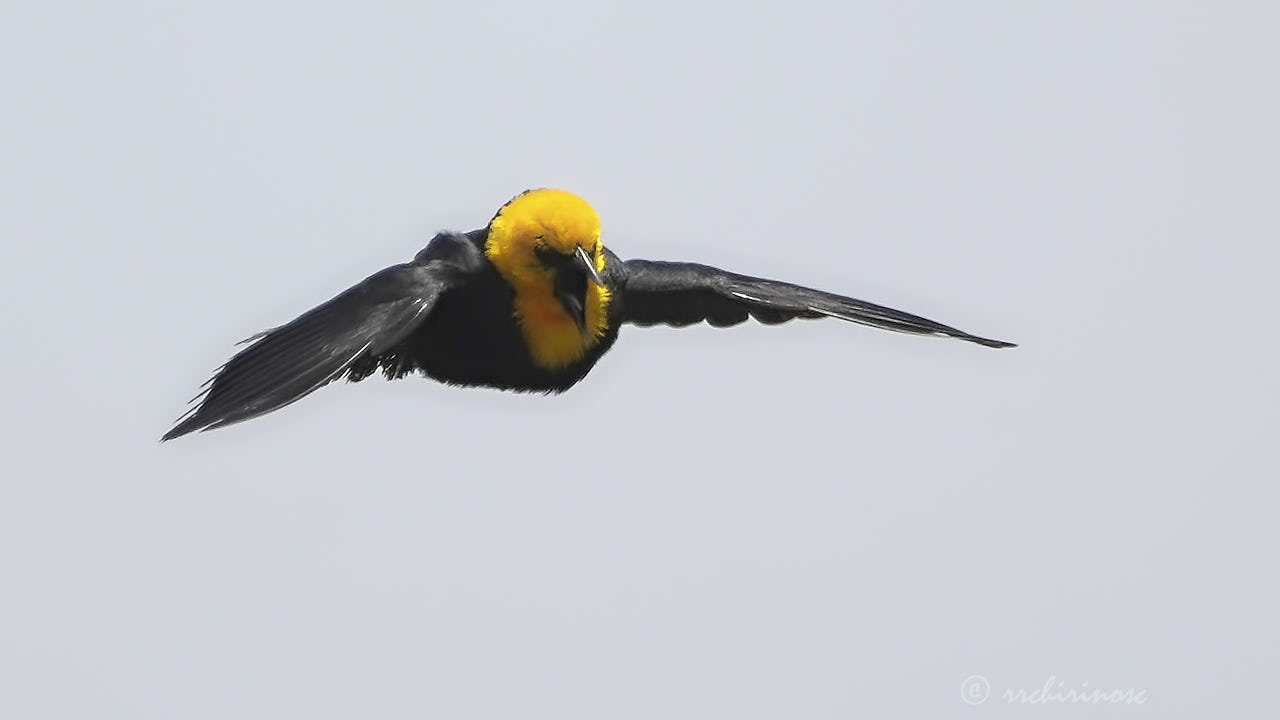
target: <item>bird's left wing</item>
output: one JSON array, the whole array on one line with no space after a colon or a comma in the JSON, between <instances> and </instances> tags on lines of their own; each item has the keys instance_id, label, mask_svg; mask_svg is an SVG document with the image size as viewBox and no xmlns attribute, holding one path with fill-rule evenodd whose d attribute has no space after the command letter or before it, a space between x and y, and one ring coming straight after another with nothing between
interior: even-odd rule
<instances>
[{"instance_id":1,"label":"bird's left wing","mask_svg":"<svg viewBox=\"0 0 1280 720\"><path fill-rule=\"evenodd\" d=\"M205 392L192 401L197 403L161 440L168 440L194 431L217 428L268 413L293 402L346 373L359 359L376 358L396 346L421 324L457 272L447 263L435 261L397 265L384 269L327 302L307 312L287 324L268 330L248 340L252 343L220 368L208 383Z\"/></svg>"},{"instance_id":2,"label":"bird's left wing","mask_svg":"<svg viewBox=\"0 0 1280 720\"><path fill-rule=\"evenodd\" d=\"M1010 347L1012 343L980 337L922 317L860 300L779 281L747 276L700 264L627 259L624 264L626 277L622 321L638 325L666 324L680 327L704 321L718 327L737 325L752 317L763 323L774 324L797 318L817 318L830 317L903 333L952 337L995 348Z\"/></svg>"}]
</instances>

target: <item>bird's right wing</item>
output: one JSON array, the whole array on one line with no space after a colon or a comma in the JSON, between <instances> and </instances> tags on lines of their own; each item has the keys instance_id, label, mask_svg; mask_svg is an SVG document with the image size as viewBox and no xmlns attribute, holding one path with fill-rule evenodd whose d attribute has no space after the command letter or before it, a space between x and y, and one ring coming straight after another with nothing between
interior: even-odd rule
<instances>
[{"instance_id":1,"label":"bird's right wing","mask_svg":"<svg viewBox=\"0 0 1280 720\"><path fill-rule=\"evenodd\" d=\"M192 401L197 403L161 440L168 440L198 430L212 429L249 419L286 406L346 373L358 360L376 358L396 346L421 324L456 273L450 264L438 262L400 264L383 270L287 324L266 331L246 341L252 343L215 372L205 391Z\"/></svg>"},{"instance_id":2,"label":"bird's right wing","mask_svg":"<svg viewBox=\"0 0 1280 720\"><path fill-rule=\"evenodd\" d=\"M714 326L725 327L745 322L750 316L765 324L776 324L796 318L833 318L903 333L952 337L995 348L1010 347L1012 343L979 337L922 317L860 300L779 281L747 276L700 264L627 259L624 264L626 275L622 321L638 325L665 324L680 327L705 321Z\"/></svg>"}]
</instances>

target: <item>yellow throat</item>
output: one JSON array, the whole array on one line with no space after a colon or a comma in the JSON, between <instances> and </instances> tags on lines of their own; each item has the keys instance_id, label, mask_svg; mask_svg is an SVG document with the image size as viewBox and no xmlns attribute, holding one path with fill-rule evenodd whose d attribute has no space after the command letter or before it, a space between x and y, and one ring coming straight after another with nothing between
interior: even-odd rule
<instances>
[{"instance_id":1,"label":"yellow throat","mask_svg":"<svg viewBox=\"0 0 1280 720\"><path fill-rule=\"evenodd\" d=\"M515 292L513 313L520 326L534 364L548 370L561 369L580 359L607 331L609 290L588 280L584 306L586 327L580 328L555 294L554 275L538 256L538 252L553 252L570 258L580 247L593 259L597 272L604 272L605 264L599 216L584 200L568 192L539 188L517 196L501 208L490 223L485 249L486 255Z\"/></svg>"}]
</instances>

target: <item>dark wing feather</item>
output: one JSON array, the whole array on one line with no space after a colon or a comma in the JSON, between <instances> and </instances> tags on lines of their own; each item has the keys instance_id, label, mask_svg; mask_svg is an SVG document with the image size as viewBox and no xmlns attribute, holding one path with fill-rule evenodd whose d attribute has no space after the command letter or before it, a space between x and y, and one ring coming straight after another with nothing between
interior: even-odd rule
<instances>
[{"instance_id":1,"label":"dark wing feather","mask_svg":"<svg viewBox=\"0 0 1280 720\"><path fill-rule=\"evenodd\" d=\"M197 430L213 429L259 416L290 404L347 372L356 361L380 356L404 340L424 320L443 291L447 289L450 273L443 263L401 264L382 270L324 304L310 310L289 323L264 332L246 341L251 343L217 371L199 401L161 440L169 440Z\"/></svg>"},{"instance_id":2,"label":"dark wing feather","mask_svg":"<svg viewBox=\"0 0 1280 720\"><path fill-rule=\"evenodd\" d=\"M919 316L859 300L783 282L742 275L699 264L628 259L625 263L626 280L622 320L637 325L667 324L680 327L704 321L718 327L737 325L751 317L763 323L774 324L797 318L833 317L848 321L903 333L952 337L995 348L1012 347L1013 343L979 337Z\"/></svg>"}]
</instances>

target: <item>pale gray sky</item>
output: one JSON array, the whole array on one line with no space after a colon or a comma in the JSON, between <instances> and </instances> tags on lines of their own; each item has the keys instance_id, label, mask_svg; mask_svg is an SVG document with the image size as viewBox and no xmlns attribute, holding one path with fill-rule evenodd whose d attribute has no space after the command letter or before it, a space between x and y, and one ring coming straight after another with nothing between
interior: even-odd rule
<instances>
[{"instance_id":1,"label":"pale gray sky","mask_svg":"<svg viewBox=\"0 0 1280 720\"><path fill-rule=\"evenodd\" d=\"M1001 692L1044 686L1145 690L1143 707L1058 707L1054 717L1259 716L1277 711L1277 392L1274 320L1280 220L1280 10L1265 2L646 3L622 10L599 3L202 3L9 3L0 13L0 224L6 317L5 474L0 494L0 718L691 718L1032 717L1045 711L1004 703ZM585 196L604 217L606 242L622 256L692 260L841 291L1024 345L1004 352L827 322L761 327L627 330L583 384L557 398L446 388L422 379L334 386L266 419L160 446L156 440L236 340L292 317L381 267L411 257L437 229L479 227L515 192L557 186ZM986 677L992 697L975 709L960 698L969 675Z\"/></svg>"}]
</instances>

